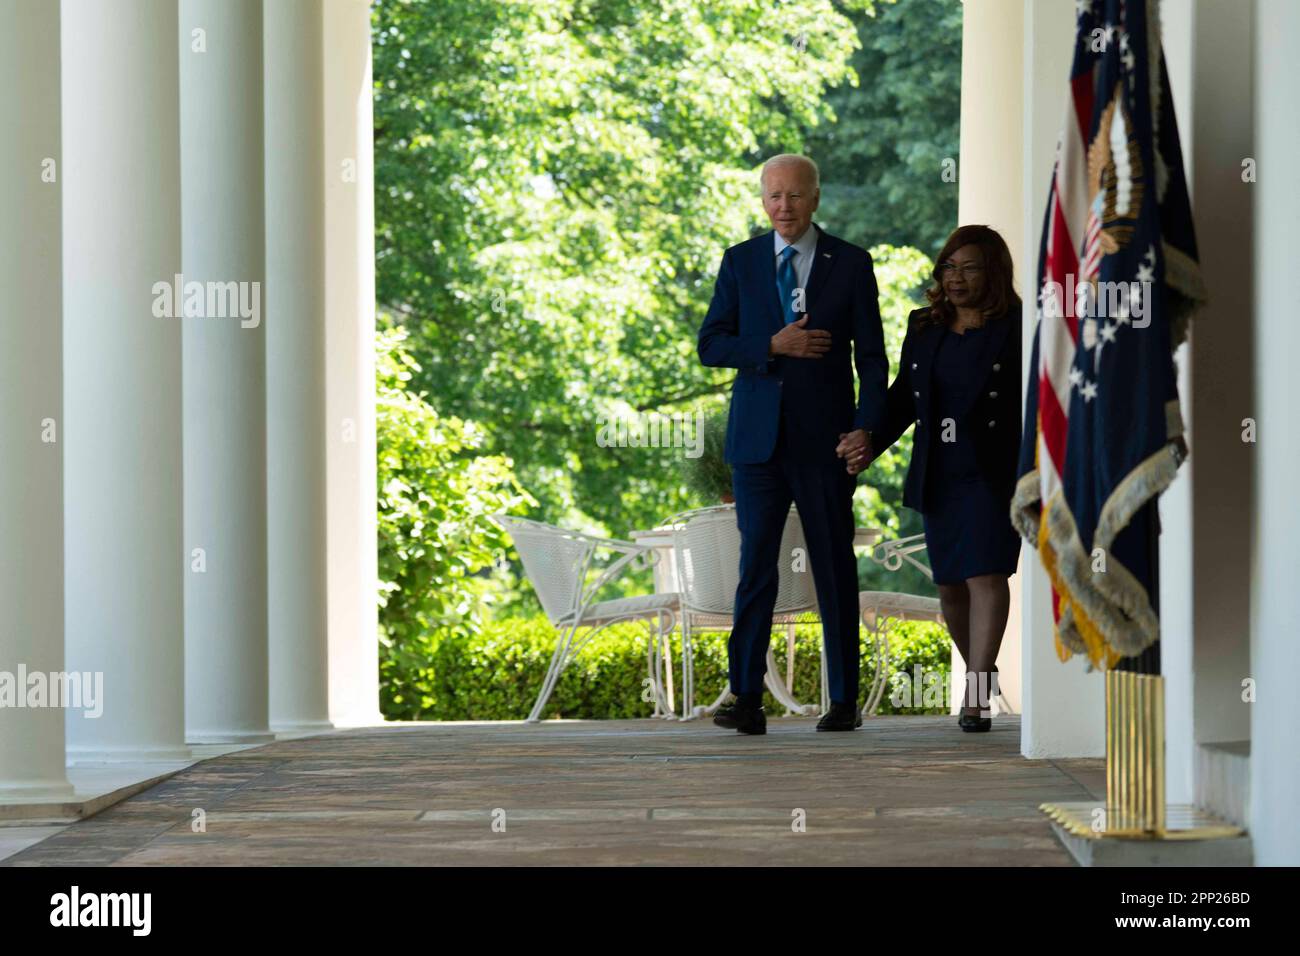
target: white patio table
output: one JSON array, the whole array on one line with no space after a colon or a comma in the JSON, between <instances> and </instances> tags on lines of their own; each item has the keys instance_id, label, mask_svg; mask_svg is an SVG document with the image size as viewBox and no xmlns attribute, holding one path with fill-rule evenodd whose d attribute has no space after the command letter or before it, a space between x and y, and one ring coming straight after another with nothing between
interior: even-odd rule
<instances>
[{"instance_id":1,"label":"white patio table","mask_svg":"<svg viewBox=\"0 0 1300 956\"><path fill-rule=\"evenodd\" d=\"M859 593L860 616L875 635L875 675L863 706L864 717L875 714L888 681L888 641L882 639L884 621L889 618L943 621L937 599L913 595L871 591ZM790 715L808 715L827 711L829 707L825 655L821 655L821 706L800 703L793 696L795 647L795 621L785 620L787 635L786 674L782 682L770 647L765 684ZM681 593L675 543L681 525L669 524L655 528L630 532L630 538L639 545L653 549L660 556L654 565L654 590L658 593ZM897 571L905 561L928 575L929 569L913 555L924 550L923 536L883 542L883 530L862 526L855 530L854 548L871 549L871 558L889 571ZM691 668L683 662L682 719L689 719L711 713L731 695L728 688L708 707L693 707ZM708 629L730 627L730 621L723 616L703 615ZM669 683L667 697L673 698L671 661L665 661ZM816 619L816 610L804 614ZM664 641L664 654L668 653L668 641Z\"/></svg>"}]
</instances>

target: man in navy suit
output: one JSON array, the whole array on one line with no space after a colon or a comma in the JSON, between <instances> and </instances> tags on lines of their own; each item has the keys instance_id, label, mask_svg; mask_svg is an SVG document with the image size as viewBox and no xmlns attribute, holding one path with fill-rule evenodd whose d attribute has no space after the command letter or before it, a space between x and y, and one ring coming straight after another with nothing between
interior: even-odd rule
<instances>
[{"instance_id":1,"label":"man in navy suit","mask_svg":"<svg viewBox=\"0 0 1300 956\"><path fill-rule=\"evenodd\" d=\"M728 647L730 682L736 704L720 709L714 723L746 733L765 734L762 692L780 562L795 560L779 550L792 499L804 530L824 630L831 708L818 724L818 730L852 730L859 725L859 613L852 505L857 463L870 460L870 433L883 416L888 371L872 261L866 250L830 235L811 223L820 198L817 166L807 157L784 154L767 161L760 177L763 205L774 229L725 250L711 303L698 335L698 355L705 366L736 368L724 458L731 466L741 544L740 574ZM855 402L852 364L860 382Z\"/></svg>"}]
</instances>

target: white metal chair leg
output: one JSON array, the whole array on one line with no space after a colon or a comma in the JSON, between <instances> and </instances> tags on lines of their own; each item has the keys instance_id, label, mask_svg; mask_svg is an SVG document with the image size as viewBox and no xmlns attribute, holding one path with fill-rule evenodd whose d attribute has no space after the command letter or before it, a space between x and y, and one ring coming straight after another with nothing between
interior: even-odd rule
<instances>
[{"instance_id":1,"label":"white metal chair leg","mask_svg":"<svg viewBox=\"0 0 1300 956\"><path fill-rule=\"evenodd\" d=\"M675 620L669 615L666 625L661 614L657 631L656 654L656 680L657 706L663 719L673 720L677 718L673 699L672 686L671 658L669 652L671 634L675 626Z\"/></svg>"},{"instance_id":2,"label":"white metal chair leg","mask_svg":"<svg viewBox=\"0 0 1300 956\"><path fill-rule=\"evenodd\" d=\"M876 671L868 697L861 712L863 717L874 717L889 681L889 649L888 632L882 625L882 621L877 617L876 628L871 628L874 638Z\"/></svg>"},{"instance_id":3,"label":"white metal chair leg","mask_svg":"<svg viewBox=\"0 0 1300 956\"><path fill-rule=\"evenodd\" d=\"M780 679L778 669L770 645L767 654L767 670L764 677L764 683L777 701L786 708L787 716L792 715L806 716L814 714L817 710L814 706L801 704L787 689Z\"/></svg>"},{"instance_id":4,"label":"white metal chair leg","mask_svg":"<svg viewBox=\"0 0 1300 956\"><path fill-rule=\"evenodd\" d=\"M681 720L688 720L695 719L693 691L693 655L691 630L688 617L683 616L682 623L682 703Z\"/></svg>"},{"instance_id":5,"label":"white metal chair leg","mask_svg":"<svg viewBox=\"0 0 1300 956\"><path fill-rule=\"evenodd\" d=\"M792 622L787 624L787 643L786 676L785 686L787 691L793 695L794 671L796 644L796 625Z\"/></svg>"},{"instance_id":6,"label":"white metal chair leg","mask_svg":"<svg viewBox=\"0 0 1300 956\"><path fill-rule=\"evenodd\" d=\"M653 717L667 719L676 719L670 691L665 694L665 674L668 674L667 685L671 688L671 671L665 668L667 646L673 625L670 618L667 629L664 625L664 615L661 611L651 624L651 638L647 651L648 666L654 699L654 708Z\"/></svg>"},{"instance_id":7,"label":"white metal chair leg","mask_svg":"<svg viewBox=\"0 0 1300 956\"><path fill-rule=\"evenodd\" d=\"M671 625L662 636L662 662L666 685L666 696L667 718L676 719L676 712L674 686L673 667L671 657L671 634L673 629Z\"/></svg>"},{"instance_id":8,"label":"white metal chair leg","mask_svg":"<svg viewBox=\"0 0 1300 956\"><path fill-rule=\"evenodd\" d=\"M728 685L716 699L708 706L700 709L700 716L711 716L725 703L730 699L734 697Z\"/></svg>"},{"instance_id":9,"label":"white metal chair leg","mask_svg":"<svg viewBox=\"0 0 1300 956\"><path fill-rule=\"evenodd\" d=\"M820 645L820 713L824 714L829 712L830 706L828 666L824 638Z\"/></svg>"},{"instance_id":10,"label":"white metal chair leg","mask_svg":"<svg viewBox=\"0 0 1300 956\"><path fill-rule=\"evenodd\" d=\"M652 718L657 718L661 716L661 703L660 680L659 635L662 625L661 619L646 620L649 633L646 648L646 661L647 671L653 703Z\"/></svg>"},{"instance_id":11,"label":"white metal chair leg","mask_svg":"<svg viewBox=\"0 0 1300 956\"><path fill-rule=\"evenodd\" d=\"M567 663L567 658L576 626L570 626L561 636L558 642L540 692L538 697L526 721L530 723L538 722L543 709L553 690L564 667Z\"/></svg>"},{"instance_id":12,"label":"white metal chair leg","mask_svg":"<svg viewBox=\"0 0 1300 956\"><path fill-rule=\"evenodd\" d=\"M775 661L773 651L769 645L766 658L766 670L764 676L764 685L776 700L786 708L786 715L807 716L817 713L815 706L802 704L788 691L779 676L779 669ZM694 717L712 716L722 704L735 696L728 685L709 706L695 708Z\"/></svg>"}]
</instances>

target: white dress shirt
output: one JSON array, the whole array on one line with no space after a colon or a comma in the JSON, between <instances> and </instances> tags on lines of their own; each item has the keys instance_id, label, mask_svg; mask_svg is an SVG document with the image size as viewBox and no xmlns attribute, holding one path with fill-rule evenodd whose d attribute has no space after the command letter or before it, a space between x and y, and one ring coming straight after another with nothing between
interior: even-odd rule
<instances>
[{"instance_id":1,"label":"white dress shirt","mask_svg":"<svg viewBox=\"0 0 1300 956\"><path fill-rule=\"evenodd\" d=\"M781 253L787 245L793 245L796 251L793 261L796 277L796 287L806 291L814 259L817 240L817 229L811 223L804 233L792 243L788 242L774 229L776 265L779 274Z\"/></svg>"}]
</instances>

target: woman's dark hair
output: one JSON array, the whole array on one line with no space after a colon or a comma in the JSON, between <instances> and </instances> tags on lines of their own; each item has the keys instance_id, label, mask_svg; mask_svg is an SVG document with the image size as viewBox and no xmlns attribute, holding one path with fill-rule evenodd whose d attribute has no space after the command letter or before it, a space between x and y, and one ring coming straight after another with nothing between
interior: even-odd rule
<instances>
[{"instance_id":1,"label":"woman's dark hair","mask_svg":"<svg viewBox=\"0 0 1300 956\"><path fill-rule=\"evenodd\" d=\"M955 308L948 299L941 280L941 269L952 254L964 246L975 245L982 250L985 281L983 300L977 305L985 317L991 319L1002 318L1011 308L1021 308L1021 301L1014 288L1014 274L1012 257L1004 240L998 232L986 225L967 225L959 227L949 236L936 259L932 276L934 284L925 294L931 305L926 321L946 326L955 320Z\"/></svg>"}]
</instances>

